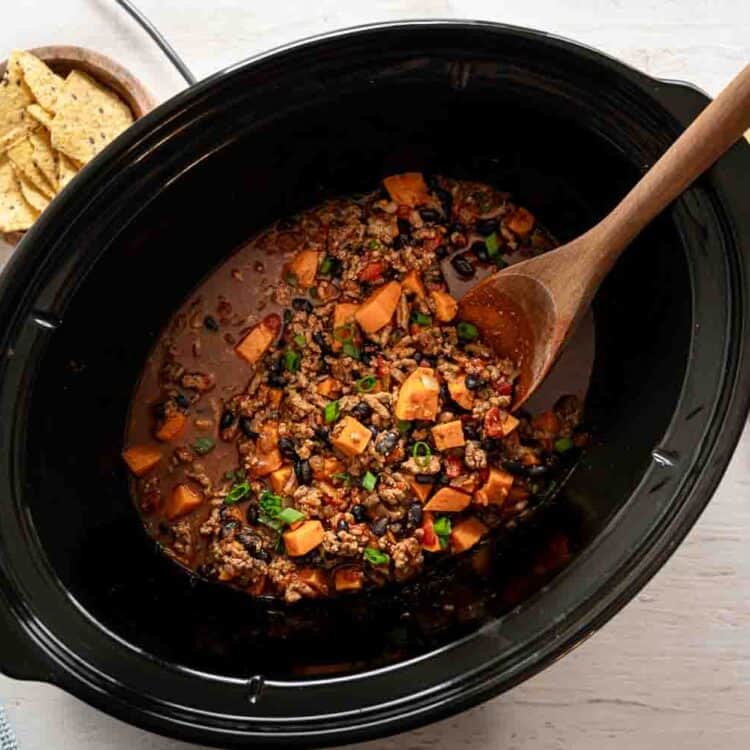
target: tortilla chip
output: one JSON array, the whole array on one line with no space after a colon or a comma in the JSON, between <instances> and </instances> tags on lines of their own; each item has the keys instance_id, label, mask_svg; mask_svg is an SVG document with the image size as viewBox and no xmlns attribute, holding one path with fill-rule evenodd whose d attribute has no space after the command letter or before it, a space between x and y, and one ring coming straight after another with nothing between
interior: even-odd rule
<instances>
[{"instance_id":1,"label":"tortilla chip","mask_svg":"<svg viewBox=\"0 0 750 750\"><path fill-rule=\"evenodd\" d=\"M24 81L32 95L41 106L50 111L55 112L55 104L64 83L64 79L52 72L44 62L29 52L21 51L12 53L17 55L17 62L22 72Z\"/></svg>"},{"instance_id":2,"label":"tortilla chip","mask_svg":"<svg viewBox=\"0 0 750 750\"><path fill-rule=\"evenodd\" d=\"M58 152L58 191L62 191L78 172L78 167L64 154Z\"/></svg>"},{"instance_id":3,"label":"tortilla chip","mask_svg":"<svg viewBox=\"0 0 750 750\"><path fill-rule=\"evenodd\" d=\"M29 228L39 214L27 203L24 198L10 162L6 157L0 155L0 231L7 232L21 231Z\"/></svg>"},{"instance_id":4,"label":"tortilla chip","mask_svg":"<svg viewBox=\"0 0 750 750\"><path fill-rule=\"evenodd\" d=\"M49 184L56 193L58 180L57 154L53 150L51 146L49 133L44 129L40 129L29 134L28 138L34 148L33 161L36 166L42 173Z\"/></svg>"},{"instance_id":5,"label":"tortilla chip","mask_svg":"<svg viewBox=\"0 0 750 750\"><path fill-rule=\"evenodd\" d=\"M22 73L18 63L17 53L12 53L8 61L6 73L0 84L0 149L5 149L22 140L25 135L37 125L34 120L26 111L26 107L34 101L30 91L23 80Z\"/></svg>"},{"instance_id":6,"label":"tortilla chip","mask_svg":"<svg viewBox=\"0 0 750 750\"><path fill-rule=\"evenodd\" d=\"M26 110L29 115L46 128L49 130L53 115L40 105L35 103L27 106Z\"/></svg>"},{"instance_id":7,"label":"tortilla chip","mask_svg":"<svg viewBox=\"0 0 750 750\"><path fill-rule=\"evenodd\" d=\"M54 195L52 188L47 182L43 174L34 162L34 147L27 136L25 139L7 150L7 154L10 160L20 171L34 186L38 190L51 199Z\"/></svg>"},{"instance_id":8,"label":"tortilla chip","mask_svg":"<svg viewBox=\"0 0 750 750\"><path fill-rule=\"evenodd\" d=\"M14 172L24 198L29 205L35 210L41 213L49 204L50 200L34 187L17 168L14 168Z\"/></svg>"},{"instance_id":9,"label":"tortilla chip","mask_svg":"<svg viewBox=\"0 0 750 750\"><path fill-rule=\"evenodd\" d=\"M133 122L133 115L129 108L116 94L102 86L84 73L74 70L68 76L56 104L56 114L50 127L52 147L85 164L89 161Z\"/></svg>"}]
</instances>

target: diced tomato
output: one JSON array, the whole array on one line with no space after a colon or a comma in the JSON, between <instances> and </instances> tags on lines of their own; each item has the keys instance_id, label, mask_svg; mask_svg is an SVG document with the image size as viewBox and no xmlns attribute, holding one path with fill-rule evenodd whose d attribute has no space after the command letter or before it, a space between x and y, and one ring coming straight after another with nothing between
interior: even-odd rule
<instances>
[{"instance_id":1,"label":"diced tomato","mask_svg":"<svg viewBox=\"0 0 750 750\"><path fill-rule=\"evenodd\" d=\"M424 525L423 528L424 533L423 540L423 544L428 547L434 547L437 543L437 538L432 527L432 524L428 525Z\"/></svg>"},{"instance_id":2,"label":"diced tomato","mask_svg":"<svg viewBox=\"0 0 750 750\"><path fill-rule=\"evenodd\" d=\"M498 407L492 407L486 414L484 420L484 432L487 437L497 438L504 437L503 426L504 420Z\"/></svg>"},{"instance_id":3,"label":"diced tomato","mask_svg":"<svg viewBox=\"0 0 750 750\"><path fill-rule=\"evenodd\" d=\"M383 275L383 263L379 261L374 261L368 263L363 267L358 276L358 280L370 282L380 279Z\"/></svg>"},{"instance_id":4,"label":"diced tomato","mask_svg":"<svg viewBox=\"0 0 750 750\"><path fill-rule=\"evenodd\" d=\"M495 391L500 395L505 396L511 395L513 389L512 384L504 381L496 381L493 386Z\"/></svg>"},{"instance_id":5,"label":"diced tomato","mask_svg":"<svg viewBox=\"0 0 750 750\"><path fill-rule=\"evenodd\" d=\"M275 334L278 334L281 329L281 318L277 313L272 313L265 316L261 323Z\"/></svg>"},{"instance_id":6,"label":"diced tomato","mask_svg":"<svg viewBox=\"0 0 750 750\"><path fill-rule=\"evenodd\" d=\"M444 458L445 464L445 472L447 477L454 478L460 475L463 469L463 461L459 456L449 455Z\"/></svg>"}]
</instances>

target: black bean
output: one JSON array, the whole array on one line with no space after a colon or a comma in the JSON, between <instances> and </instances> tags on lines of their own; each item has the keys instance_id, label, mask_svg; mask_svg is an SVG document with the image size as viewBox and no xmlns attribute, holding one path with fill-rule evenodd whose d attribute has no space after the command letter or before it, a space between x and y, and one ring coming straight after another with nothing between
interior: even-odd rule
<instances>
[{"instance_id":1,"label":"black bean","mask_svg":"<svg viewBox=\"0 0 750 750\"><path fill-rule=\"evenodd\" d=\"M478 425L468 422L464 422L462 426L465 439L470 440L478 440L480 437L480 433Z\"/></svg>"},{"instance_id":2,"label":"black bean","mask_svg":"<svg viewBox=\"0 0 750 750\"><path fill-rule=\"evenodd\" d=\"M489 253L486 245L484 241L475 241L471 246L470 250L480 262L489 262Z\"/></svg>"},{"instance_id":3,"label":"black bean","mask_svg":"<svg viewBox=\"0 0 750 750\"><path fill-rule=\"evenodd\" d=\"M371 530L375 535L379 537L383 536L386 532L388 524L388 520L386 517L382 517L372 522L370 526Z\"/></svg>"},{"instance_id":4,"label":"black bean","mask_svg":"<svg viewBox=\"0 0 750 750\"><path fill-rule=\"evenodd\" d=\"M441 260L447 257L448 251L445 245L441 244L435 250L436 259Z\"/></svg>"},{"instance_id":5,"label":"black bean","mask_svg":"<svg viewBox=\"0 0 750 750\"><path fill-rule=\"evenodd\" d=\"M241 417L239 421L239 425L240 429L245 436L249 438L257 438L260 434L252 428L252 420L248 417Z\"/></svg>"},{"instance_id":6,"label":"black bean","mask_svg":"<svg viewBox=\"0 0 750 750\"><path fill-rule=\"evenodd\" d=\"M397 223L399 234L406 236L410 236L412 228L410 222L407 220L399 217L397 219Z\"/></svg>"},{"instance_id":7,"label":"black bean","mask_svg":"<svg viewBox=\"0 0 750 750\"><path fill-rule=\"evenodd\" d=\"M409 507L407 511L407 521L410 526L418 526L421 524L423 517L423 512L422 505L418 502L414 502Z\"/></svg>"},{"instance_id":8,"label":"black bean","mask_svg":"<svg viewBox=\"0 0 750 750\"><path fill-rule=\"evenodd\" d=\"M414 362L420 363L422 359L422 355L421 352L415 352L412 358L416 361Z\"/></svg>"},{"instance_id":9,"label":"black bean","mask_svg":"<svg viewBox=\"0 0 750 750\"><path fill-rule=\"evenodd\" d=\"M525 466L518 461L509 459L502 461L502 466L506 471L515 476L525 476Z\"/></svg>"},{"instance_id":10,"label":"black bean","mask_svg":"<svg viewBox=\"0 0 750 750\"><path fill-rule=\"evenodd\" d=\"M430 474L416 474L415 477L416 482L420 484L432 484L434 481L434 476Z\"/></svg>"},{"instance_id":11,"label":"black bean","mask_svg":"<svg viewBox=\"0 0 750 750\"><path fill-rule=\"evenodd\" d=\"M230 428L234 424L235 420L235 414L229 410L224 410L221 416L220 423L220 429L223 430Z\"/></svg>"},{"instance_id":12,"label":"black bean","mask_svg":"<svg viewBox=\"0 0 750 750\"><path fill-rule=\"evenodd\" d=\"M208 579L212 577L214 573L214 569L212 565L207 563L202 563L196 568L196 572L198 576Z\"/></svg>"},{"instance_id":13,"label":"black bean","mask_svg":"<svg viewBox=\"0 0 750 750\"><path fill-rule=\"evenodd\" d=\"M286 386L286 382L285 378L281 375L277 374L271 374L268 379L268 383L271 387L278 388L283 388Z\"/></svg>"},{"instance_id":14,"label":"black bean","mask_svg":"<svg viewBox=\"0 0 750 750\"><path fill-rule=\"evenodd\" d=\"M160 402L153 406L153 412L154 416L158 419L164 419L166 416L166 406L164 402Z\"/></svg>"},{"instance_id":15,"label":"black bean","mask_svg":"<svg viewBox=\"0 0 750 750\"><path fill-rule=\"evenodd\" d=\"M465 227L459 222L454 222L449 225L447 230L449 235L456 233L463 234L465 231Z\"/></svg>"},{"instance_id":16,"label":"black bean","mask_svg":"<svg viewBox=\"0 0 750 750\"><path fill-rule=\"evenodd\" d=\"M367 427L371 433L373 438L377 437L379 433L379 429L374 425L367 425Z\"/></svg>"},{"instance_id":17,"label":"black bean","mask_svg":"<svg viewBox=\"0 0 750 750\"><path fill-rule=\"evenodd\" d=\"M487 437L481 441L481 448L486 452L491 454L496 453L501 450L502 446L502 442L500 439Z\"/></svg>"},{"instance_id":18,"label":"black bean","mask_svg":"<svg viewBox=\"0 0 750 750\"><path fill-rule=\"evenodd\" d=\"M358 421L363 422L368 421L372 414L372 409L369 405L362 401L358 403L352 408L351 413Z\"/></svg>"},{"instance_id":19,"label":"black bean","mask_svg":"<svg viewBox=\"0 0 750 750\"><path fill-rule=\"evenodd\" d=\"M526 467L526 476L533 478L537 478L545 476L549 473L550 469L548 466L540 465L531 465Z\"/></svg>"},{"instance_id":20,"label":"black bean","mask_svg":"<svg viewBox=\"0 0 750 750\"><path fill-rule=\"evenodd\" d=\"M373 358L373 354L367 351L360 351L360 360L363 364L367 365L371 364Z\"/></svg>"},{"instance_id":21,"label":"black bean","mask_svg":"<svg viewBox=\"0 0 750 750\"><path fill-rule=\"evenodd\" d=\"M393 280L399 277L400 273L395 267L391 266L385 270L384 275L384 279Z\"/></svg>"},{"instance_id":22,"label":"black bean","mask_svg":"<svg viewBox=\"0 0 750 750\"><path fill-rule=\"evenodd\" d=\"M318 440L325 444L330 444L330 432L329 428L323 427L317 427L315 430L315 435Z\"/></svg>"},{"instance_id":23,"label":"black bean","mask_svg":"<svg viewBox=\"0 0 750 750\"><path fill-rule=\"evenodd\" d=\"M308 299L304 298L294 298L292 301L292 305L296 311L301 311L305 312L309 314L313 312L313 305Z\"/></svg>"},{"instance_id":24,"label":"black bean","mask_svg":"<svg viewBox=\"0 0 750 750\"><path fill-rule=\"evenodd\" d=\"M426 208L420 208L419 211L420 216L424 222L433 223L439 221L440 215L438 211L434 209Z\"/></svg>"},{"instance_id":25,"label":"black bean","mask_svg":"<svg viewBox=\"0 0 750 750\"><path fill-rule=\"evenodd\" d=\"M482 383L481 379L477 376L473 374L466 375L465 382L466 388L470 390L475 390L481 387Z\"/></svg>"},{"instance_id":26,"label":"black bean","mask_svg":"<svg viewBox=\"0 0 750 750\"><path fill-rule=\"evenodd\" d=\"M312 481L312 472L309 461L305 459L299 459L297 458L294 463L294 469L297 480L300 485L310 485Z\"/></svg>"},{"instance_id":27,"label":"black bean","mask_svg":"<svg viewBox=\"0 0 750 750\"><path fill-rule=\"evenodd\" d=\"M439 388L439 394L441 399L445 403L453 401L446 383L441 381Z\"/></svg>"},{"instance_id":28,"label":"black bean","mask_svg":"<svg viewBox=\"0 0 750 750\"><path fill-rule=\"evenodd\" d=\"M271 558L268 552L261 548L259 548L254 550L254 551L250 553L253 557L260 560L264 562L269 562Z\"/></svg>"},{"instance_id":29,"label":"black bean","mask_svg":"<svg viewBox=\"0 0 750 750\"><path fill-rule=\"evenodd\" d=\"M336 527L338 531L348 531L349 527L349 525L345 518L341 518L338 522Z\"/></svg>"},{"instance_id":30,"label":"black bean","mask_svg":"<svg viewBox=\"0 0 750 750\"><path fill-rule=\"evenodd\" d=\"M221 528L220 534L220 538L224 539L228 537L232 534L238 529L240 525L238 521L234 520L230 520L223 524Z\"/></svg>"},{"instance_id":31,"label":"black bean","mask_svg":"<svg viewBox=\"0 0 750 750\"><path fill-rule=\"evenodd\" d=\"M249 524L256 524L258 521L258 508L254 505L249 505L246 510L246 518Z\"/></svg>"},{"instance_id":32,"label":"black bean","mask_svg":"<svg viewBox=\"0 0 750 750\"><path fill-rule=\"evenodd\" d=\"M381 454L390 454L396 447L399 440L399 433L394 431L387 431L379 435L375 443L375 451Z\"/></svg>"},{"instance_id":33,"label":"black bean","mask_svg":"<svg viewBox=\"0 0 750 750\"><path fill-rule=\"evenodd\" d=\"M203 323L205 328L213 332L217 332L219 329L219 325L215 318L209 314L204 317Z\"/></svg>"},{"instance_id":34,"label":"black bean","mask_svg":"<svg viewBox=\"0 0 750 750\"><path fill-rule=\"evenodd\" d=\"M445 485L449 485L451 480L447 475L442 472L436 475L435 479L438 484Z\"/></svg>"},{"instance_id":35,"label":"black bean","mask_svg":"<svg viewBox=\"0 0 750 750\"><path fill-rule=\"evenodd\" d=\"M434 357L422 354L422 360L421 364L426 367L434 368L436 364L436 360Z\"/></svg>"},{"instance_id":36,"label":"black bean","mask_svg":"<svg viewBox=\"0 0 750 750\"><path fill-rule=\"evenodd\" d=\"M392 246L394 250L401 250L404 244L402 235L397 235L392 242Z\"/></svg>"},{"instance_id":37,"label":"black bean","mask_svg":"<svg viewBox=\"0 0 750 750\"><path fill-rule=\"evenodd\" d=\"M297 456L294 441L291 437L285 435L280 437L278 440L278 449L284 457L294 460Z\"/></svg>"},{"instance_id":38,"label":"black bean","mask_svg":"<svg viewBox=\"0 0 750 750\"><path fill-rule=\"evenodd\" d=\"M446 217L450 217L452 212L453 196L449 191L438 187L434 192L440 201L444 213Z\"/></svg>"},{"instance_id":39,"label":"black bean","mask_svg":"<svg viewBox=\"0 0 750 750\"><path fill-rule=\"evenodd\" d=\"M271 360L270 364L268 369L271 373L278 374L282 373L284 369L284 360L280 357Z\"/></svg>"},{"instance_id":40,"label":"black bean","mask_svg":"<svg viewBox=\"0 0 750 750\"><path fill-rule=\"evenodd\" d=\"M357 523L362 523L366 521L367 517L365 506L359 505L355 505L351 508L351 512L354 518Z\"/></svg>"},{"instance_id":41,"label":"black bean","mask_svg":"<svg viewBox=\"0 0 750 750\"><path fill-rule=\"evenodd\" d=\"M466 258L465 254L460 254L462 255L454 256L450 261L452 266L459 276L466 279L474 277L475 272L474 265Z\"/></svg>"},{"instance_id":42,"label":"black bean","mask_svg":"<svg viewBox=\"0 0 750 750\"><path fill-rule=\"evenodd\" d=\"M340 278L343 274L343 265L340 259L336 258L331 258L330 269L330 274L331 278Z\"/></svg>"},{"instance_id":43,"label":"black bean","mask_svg":"<svg viewBox=\"0 0 750 750\"><path fill-rule=\"evenodd\" d=\"M476 221L475 228L477 233L483 236L489 236L498 229L498 223L496 219L492 218L488 219L479 219Z\"/></svg>"},{"instance_id":44,"label":"black bean","mask_svg":"<svg viewBox=\"0 0 750 750\"><path fill-rule=\"evenodd\" d=\"M186 409L190 407L190 402L188 398L183 394L179 393L174 398L175 401L181 408Z\"/></svg>"}]
</instances>

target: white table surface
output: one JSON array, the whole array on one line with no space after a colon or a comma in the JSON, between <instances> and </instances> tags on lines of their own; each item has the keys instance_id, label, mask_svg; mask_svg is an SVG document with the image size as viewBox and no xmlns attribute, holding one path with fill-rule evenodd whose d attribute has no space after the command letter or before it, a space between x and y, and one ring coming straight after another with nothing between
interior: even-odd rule
<instances>
[{"instance_id":1,"label":"white table surface","mask_svg":"<svg viewBox=\"0 0 750 750\"><path fill-rule=\"evenodd\" d=\"M714 500L676 554L638 596L598 634L549 669L510 692L464 714L396 738L358 745L369 750L436 748L497 749L607 748L648 750L675 747L685 750L750 748L750 433L747 429ZM482 0L137 0L139 5L163 31L199 77L279 44L322 31L378 20L425 17L483 18L534 27L564 35L604 50L655 76L689 80L714 95L750 58L750 1L736 0L524 0L516 3ZM158 97L167 97L182 88L182 81L143 32L110 0L3 0L0 24L0 58L13 47L31 47L54 43L78 44L103 51L130 68ZM19 682L0 676L0 693L23 750L161 750L189 746L152 735L106 716L53 687ZM0 268L12 251L0 244Z\"/></svg>"}]
</instances>

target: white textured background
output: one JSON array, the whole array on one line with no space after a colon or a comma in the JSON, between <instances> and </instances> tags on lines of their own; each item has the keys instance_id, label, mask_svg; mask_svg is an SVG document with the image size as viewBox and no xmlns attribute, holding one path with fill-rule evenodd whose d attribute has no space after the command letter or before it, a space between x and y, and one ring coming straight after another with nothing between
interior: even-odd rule
<instances>
[{"instance_id":1,"label":"white textured background","mask_svg":"<svg viewBox=\"0 0 750 750\"><path fill-rule=\"evenodd\" d=\"M681 548L642 593L599 633L551 668L507 694L462 715L397 738L360 745L367 750L419 750L425 748L488 750L614 749L747 750L750 746L750 433L747 429L716 497ZM199 77L260 51L314 33L370 21L422 17L482 18L545 29L599 48L655 76L689 80L714 95L750 58L750 1L741 0L469 0L138 0L138 4L167 36ZM181 80L151 42L111 0L1 0L0 57L12 48L67 43L96 48L128 66L157 96L166 97L183 87ZM0 678L0 701L5 704L23 750L162 750L187 746L151 735L105 716L52 687ZM0 245L0 268L11 251Z\"/></svg>"}]
</instances>

